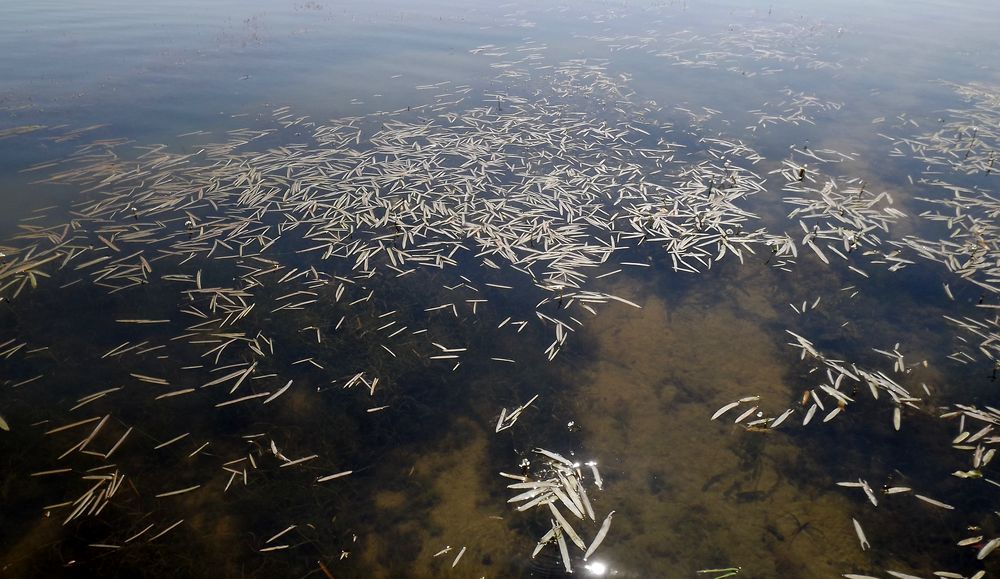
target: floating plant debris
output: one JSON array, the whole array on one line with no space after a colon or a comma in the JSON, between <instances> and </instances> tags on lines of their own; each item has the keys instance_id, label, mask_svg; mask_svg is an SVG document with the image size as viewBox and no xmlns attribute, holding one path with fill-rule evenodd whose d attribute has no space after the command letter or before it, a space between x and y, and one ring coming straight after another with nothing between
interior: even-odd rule
<instances>
[{"instance_id":1,"label":"floating plant debris","mask_svg":"<svg viewBox=\"0 0 1000 579\"><path fill-rule=\"evenodd\" d=\"M0 188L11 194L0 222L0 494L0 572L14 576L173 576L474 577L558 576L976 578L996 573L1000 528L995 508L1000 341L1000 198L996 193L1000 98L988 25L997 8L974 3L975 20L936 4L900 7L928 18L926 34L912 34L880 9L865 8L866 21L835 7L560 4L332 6L224 4L226 8L176 5L194 21L225 24L212 45L179 48L199 36L167 18L158 32L126 15L79 15L88 25L75 28L24 8L0 25L0 46L40 45L38 57L16 52L0 69ZM101 88L73 81L78 56L46 44L56 38L109 50L135 27L149 43L120 70L86 70ZM66 82L74 98L24 76L35 69ZM186 90L191 94L168 115L163 103ZM963 34L942 30L945 13Z\"/></svg>"}]
</instances>

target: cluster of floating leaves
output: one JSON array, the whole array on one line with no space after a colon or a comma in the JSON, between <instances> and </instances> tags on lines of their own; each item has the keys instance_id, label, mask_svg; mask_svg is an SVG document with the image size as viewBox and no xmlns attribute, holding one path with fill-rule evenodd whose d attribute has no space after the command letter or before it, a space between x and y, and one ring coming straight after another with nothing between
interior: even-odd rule
<instances>
[{"instance_id":1,"label":"cluster of floating leaves","mask_svg":"<svg viewBox=\"0 0 1000 579\"><path fill-rule=\"evenodd\" d=\"M698 271L733 253L740 257L777 241L748 227L755 217L738 204L761 188L760 177L738 163L754 158L742 143L711 143L732 149L731 161L676 159L669 126L617 118L597 118L558 99L585 86L597 98L617 99L622 95L599 64L568 62L553 72L554 93L545 98L486 93L479 104L456 110L472 89L466 86L417 88L445 90L432 105L316 124L281 107L273 112L275 128L231 130L228 140L180 154L165 146L137 147L117 139L84 144L65 163L34 166L28 171L49 173L41 180L81 191L61 224L54 209L26 220L6 250L0 280L4 298L28 315L37 288L57 287L65 293L102 291L134 315L114 314L116 328L135 328L123 342L113 344L94 362L113 366L112 377L123 385L98 387L66 404L65 413L30 426L63 447L34 478L63 481L44 513L68 525L115 515L114 529L86 546L103 552L159 541L187 528L188 520L172 507L196 504L210 493L239 494L290 477L308 489L338 484L356 472L359 465L310 447L308 438L289 434L282 408L289 396L321 398L328 389L361 390L371 399L367 414L394 413L403 375L412 365L456 373L473 352L450 339L487 308L507 307L496 333L551 332L543 357L553 360L585 318L609 301L638 305L602 290L602 280L627 268L648 268L651 257L634 252L637 262L620 257L636 245L663 246L678 270ZM237 422L246 433L238 440L175 424L163 417L207 408ZM256 547L262 553L283 552L315 540L318 522L291 521ZM48 347L15 335L3 344L2 355L25 368L38 368ZM401 311L394 294L418 291L434 279L453 297ZM169 482L149 473L149 452L178 468ZM15 380L11 387L37 387L55 378L45 372ZM520 361L504 351L489 350L490 360L499 370ZM162 297L154 315L143 307L151 291ZM509 429L527 404L500 419ZM144 330L179 330L166 340ZM514 304L537 300L534 310ZM150 407L161 417L148 423Z\"/></svg>"},{"instance_id":2,"label":"cluster of floating leaves","mask_svg":"<svg viewBox=\"0 0 1000 579\"><path fill-rule=\"evenodd\" d=\"M552 527L539 540L531 556L535 558L547 545L557 545L566 574L573 572L573 560L569 552L568 541L584 552L583 558L584 564L597 551L610 529L615 510L605 515L594 537L589 544L585 542L567 519L558 505L584 524L588 523L597 524L597 517L586 489L588 478L595 490L603 490L603 481L595 461L588 461L585 466L570 460L558 453L536 448L537 460L542 462L541 468L527 459L522 463L522 475L500 472L502 476L517 481L506 486L517 493L507 501L516 505L516 511L526 511L537 508L545 511ZM603 575L607 565L599 562L594 562L584 567L594 574Z\"/></svg>"},{"instance_id":3,"label":"cluster of floating leaves","mask_svg":"<svg viewBox=\"0 0 1000 579\"><path fill-rule=\"evenodd\" d=\"M276 108L273 128L232 130L227 140L181 154L164 145L138 149L123 141L97 141L81 147L64 165L32 168L49 173L44 182L73 186L81 193L61 223L31 217L5 249L0 292L16 311L41 286L100 288L112 296L160 290L176 299L173 311L113 320L124 327L162 326L183 329L177 337L161 343L134 333L95 362L117 364L124 386L102 387L72 401L61 415L28 426L63 445L50 466L31 476L66 480L45 512L67 525L108 515L129 487L147 512L111 529L92 549L122 550L137 542L161 541L186 523L172 514L176 498L210 491L232 493L292 472L301 485L328 485L352 475L356 466L307 448L310 439L249 430L238 442L191 434L171 423L139 424L148 411L119 413L114 401L127 393L162 411L179 402L178 412L241 412L241 427L268 424L289 393L317 382L330 386L330 366L337 366L337 388L363 391L371 400L366 415L393 410L379 395L397 388L403 362L454 373L470 355L466 344L449 342L458 320L467 321L494 302L504 307L497 332L547 331L552 341L541 355L553 361L586 318L610 301L636 303L605 291L602 280L626 269L664 263L679 275L704 271L725 260L758 263L790 272L801 259L867 280L872 264L897 272L920 259L941 263L962 282L996 294L998 233L994 222L1000 206L984 186L948 184L937 172L991 178L1000 108L994 88L957 86L975 104L933 133L895 140L928 167L918 184L954 193L949 199L925 198L935 208L918 216L948 226L948 235L934 241L910 235L891 242L891 227L907 217L890 195L833 168L855 156L830 149L793 148L789 158L768 161L736 137L702 135L694 147L681 146L670 126L654 120L655 103L638 104L602 61L572 60L552 68L539 57L545 45L528 42L513 60L498 61L499 80L545 90L478 93L472 86L420 86L443 91L429 105L319 123ZM936 412L928 385L915 383L900 346L874 351L892 361L891 371L839 358L789 330L808 372L821 380L781 412L769 413L759 396L746 396L719 409L713 419L741 406L737 422L756 432L773 431L801 413L803 425L844 416L860 390L889 405L894 430L901 430L904 413L923 416ZM611 527L608 513L588 548L555 504L595 524L578 464L542 450L547 471L518 477L532 506L545 505L555 521L539 544L555 540L568 572L567 537L589 556ZM1000 439L990 436L1000 411L959 403L941 416L960 420L954 447L972 454L970 469L955 472L957 478L996 485L985 473ZM729 35L716 53L683 56L696 38L636 38L617 48L643 48L687 66L745 67L737 55L768 34L751 30L744 41ZM810 121L810 111L834 112L840 105L791 91L779 115L759 113L759 126ZM169 453L176 466L196 457L213 462L214 476L192 467L168 482L139 475L148 452ZM765 227L749 201L779 178L790 213L780 227ZM391 292L416 291L432 278L456 297L409 313L395 310ZM792 47L775 42L759 59L824 68L798 41L794 30L769 32ZM982 303L990 318L948 318L982 340L977 349L992 360L1000 349L994 305ZM16 335L0 344L0 356L24 368L36 366L47 348ZM256 547L264 553L294 549L293 535L312 532L294 521ZM933 507L952 510L951 504L899 485L882 489L885 495L910 494ZM984 560L999 543L982 535L960 540ZM880 498L866 480L841 484L861 490L874 509ZM496 431L510 429L530 401L509 414L502 410ZM46 375L27 375L10 383L17 388L45 383ZM492 59L508 55L504 48L485 46L474 51ZM519 361L491 350L490 360L501 368ZM871 547L859 521L852 520L863 550ZM819 300L791 306L800 314L819 308ZM505 296L538 302L526 311ZM314 355L292 360L287 352L310 349ZM17 414L1 426L22 429ZM588 107L577 106L580 93L589 95ZM297 346L286 351L276 333ZM972 363L968 352L952 356Z\"/></svg>"},{"instance_id":4,"label":"cluster of floating leaves","mask_svg":"<svg viewBox=\"0 0 1000 579\"><path fill-rule=\"evenodd\" d=\"M611 51L640 50L666 60L670 65L687 68L721 70L749 77L774 75L800 68L810 70L839 70L847 66L841 59L830 59L820 45L823 41L839 38L844 34L843 28L820 23L770 23L756 26L731 25L725 30L709 34L703 34L688 30L668 31L650 30L648 34L636 35L590 35L583 38L608 46Z\"/></svg>"}]
</instances>

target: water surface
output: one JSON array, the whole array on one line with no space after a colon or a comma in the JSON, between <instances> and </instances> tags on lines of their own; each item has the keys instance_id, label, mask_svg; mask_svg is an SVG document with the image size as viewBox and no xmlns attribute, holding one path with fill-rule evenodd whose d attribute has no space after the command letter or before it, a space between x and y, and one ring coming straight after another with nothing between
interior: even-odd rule
<instances>
[{"instance_id":1,"label":"water surface","mask_svg":"<svg viewBox=\"0 0 1000 579\"><path fill-rule=\"evenodd\" d=\"M556 501L588 546L614 510L608 535L592 557L568 542L575 574L633 577L736 577L959 576L998 572L987 545L997 534L992 459L997 343L995 160L1000 116L995 6L988 2L704 3L97 2L82 7L48 0L0 8L0 223L4 260L0 268L0 414L11 428L2 432L0 569L12 576L552 577L566 572L556 540L530 555L554 523L548 506L518 512L509 475L555 480L558 463L537 449L568 456L596 514L581 521ZM531 401L512 425L497 432L498 420ZM720 406L739 400L741 404L711 421Z\"/></svg>"}]
</instances>

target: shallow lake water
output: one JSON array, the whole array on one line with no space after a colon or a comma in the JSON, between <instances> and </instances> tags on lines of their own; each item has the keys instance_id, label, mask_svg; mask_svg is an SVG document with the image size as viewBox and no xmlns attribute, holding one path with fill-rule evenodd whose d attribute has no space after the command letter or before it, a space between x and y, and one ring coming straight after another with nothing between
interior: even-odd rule
<instances>
[{"instance_id":1,"label":"shallow lake water","mask_svg":"<svg viewBox=\"0 0 1000 579\"><path fill-rule=\"evenodd\" d=\"M1000 233L996 159L1000 145L1000 6L990 2L522 2L94 2L81 6L47 0L0 6L0 353L0 575L15 577L496 577L977 578L1000 574L995 428L1000 424Z\"/></svg>"}]
</instances>

